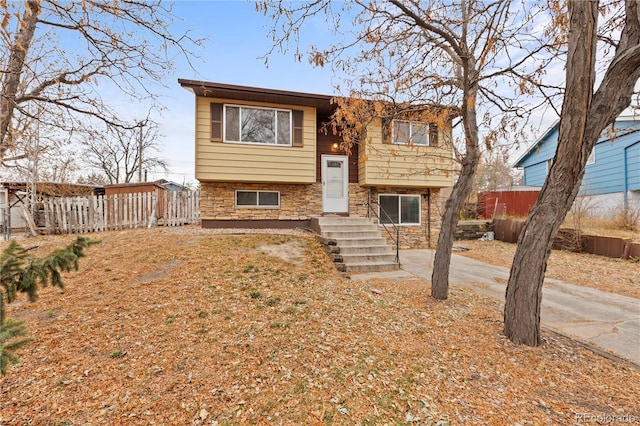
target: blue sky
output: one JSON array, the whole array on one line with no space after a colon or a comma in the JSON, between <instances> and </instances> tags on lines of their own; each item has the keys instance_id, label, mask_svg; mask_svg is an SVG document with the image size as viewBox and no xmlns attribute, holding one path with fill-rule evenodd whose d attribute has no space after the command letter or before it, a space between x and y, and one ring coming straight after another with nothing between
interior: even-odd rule
<instances>
[{"instance_id":1,"label":"blue sky","mask_svg":"<svg viewBox=\"0 0 640 426\"><path fill-rule=\"evenodd\" d=\"M209 37L204 49L194 52L201 58L194 61L194 71L184 62L179 63L172 78L165 83L167 87L162 94L162 102L167 108L162 117L155 118L162 124L162 132L165 136L162 155L169 161L171 173L154 177L163 177L180 183L194 181L194 95L178 85L177 79L181 78L322 94L334 94L331 69L316 68L305 62L296 62L291 52L286 55L277 53L270 57L268 68L260 57L268 52L272 44L268 34L270 22L266 17L255 11L254 4L243 1L177 1L173 11L184 20L178 27L192 31L195 37ZM323 28L324 22L317 25L306 27L305 38L325 40L332 36L329 28Z\"/></svg>"},{"instance_id":2,"label":"blue sky","mask_svg":"<svg viewBox=\"0 0 640 426\"><path fill-rule=\"evenodd\" d=\"M279 54L271 55L268 68L261 57L267 53L272 45L268 32L271 24L268 18L257 12L253 3L241 1L177 1L174 12L184 20L183 25L197 36L208 36L209 40L202 52L197 52L202 56L200 65L195 72L185 67L177 72L187 73L181 77L245 85L256 86L268 84L270 88L277 88L297 91L324 92L331 89L331 71L313 67L305 61L301 63L296 61L291 53L285 55ZM306 25L303 36L308 40L331 37L330 29Z\"/></svg>"}]
</instances>

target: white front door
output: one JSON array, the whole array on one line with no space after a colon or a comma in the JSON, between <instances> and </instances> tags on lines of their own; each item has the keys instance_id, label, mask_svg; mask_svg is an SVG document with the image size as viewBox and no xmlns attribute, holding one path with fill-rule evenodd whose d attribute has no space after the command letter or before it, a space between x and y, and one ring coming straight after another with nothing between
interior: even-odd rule
<instances>
[{"instance_id":1,"label":"white front door","mask_svg":"<svg viewBox=\"0 0 640 426\"><path fill-rule=\"evenodd\" d=\"M348 213L348 156L326 155L322 155L322 174L323 196L323 212L328 213Z\"/></svg>"}]
</instances>

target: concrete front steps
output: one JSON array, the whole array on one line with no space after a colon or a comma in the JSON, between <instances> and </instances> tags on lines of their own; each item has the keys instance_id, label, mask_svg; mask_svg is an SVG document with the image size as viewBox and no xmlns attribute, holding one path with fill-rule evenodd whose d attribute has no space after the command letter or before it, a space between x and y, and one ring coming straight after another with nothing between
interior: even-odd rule
<instances>
[{"instance_id":1,"label":"concrete front steps","mask_svg":"<svg viewBox=\"0 0 640 426\"><path fill-rule=\"evenodd\" d=\"M399 270L399 265L396 261L395 247L391 247L382 236L379 227L368 218L362 217L323 216L311 218L311 229L318 234L318 238L327 250L339 271L346 272L369 272Z\"/></svg>"}]
</instances>

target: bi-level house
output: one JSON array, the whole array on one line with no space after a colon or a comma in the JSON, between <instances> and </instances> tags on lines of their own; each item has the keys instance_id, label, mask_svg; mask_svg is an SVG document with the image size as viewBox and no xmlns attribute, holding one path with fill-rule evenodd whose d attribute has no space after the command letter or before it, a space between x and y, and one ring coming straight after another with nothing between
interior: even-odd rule
<instances>
[{"instance_id":1,"label":"bi-level house","mask_svg":"<svg viewBox=\"0 0 640 426\"><path fill-rule=\"evenodd\" d=\"M195 137L196 151L195 174L201 185L200 215L203 227L254 227L275 228L290 227L313 228L313 219L324 216L369 218L377 226L396 226L399 230L401 247L434 247L439 227L441 210L436 205L440 188L452 186L453 168L450 119L444 126L401 119L395 120L383 130L382 119L372 120L356 145L344 150L341 137L323 128L338 107L332 102L332 96L180 79L179 84L195 94Z\"/></svg>"},{"instance_id":2,"label":"bi-level house","mask_svg":"<svg viewBox=\"0 0 640 426\"><path fill-rule=\"evenodd\" d=\"M613 125L603 131L588 159L579 195L589 200L590 214L607 216L621 208L640 209L640 120L633 117L620 116ZM560 124L556 122L515 162L514 167L524 169L524 185L541 187L543 185L556 152Z\"/></svg>"}]
</instances>

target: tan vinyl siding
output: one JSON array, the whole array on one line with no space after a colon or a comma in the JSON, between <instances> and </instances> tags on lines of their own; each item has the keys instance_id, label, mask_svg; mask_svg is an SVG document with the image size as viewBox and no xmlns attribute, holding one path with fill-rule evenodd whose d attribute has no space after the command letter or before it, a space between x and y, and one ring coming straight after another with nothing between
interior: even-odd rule
<instances>
[{"instance_id":1,"label":"tan vinyl siding","mask_svg":"<svg viewBox=\"0 0 640 426\"><path fill-rule=\"evenodd\" d=\"M196 97L196 161L195 168L196 180L205 181L291 183L312 183L316 181L315 153L316 149L316 113L314 108L289 105L254 103L205 97ZM212 102L279 108L304 111L303 124L303 146L268 146L217 142L211 140L211 119L210 106Z\"/></svg>"},{"instance_id":2,"label":"tan vinyl siding","mask_svg":"<svg viewBox=\"0 0 640 426\"><path fill-rule=\"evenodd\" d=\"M381 121L379 120L368 127L364 142L364 147L360 146L359 153L359 181L361 185L367 186L427 187L438 188L453 186L453 164L451 142L451 130L450 125L439 129L439 147L410 146L391 144L383 144Z\"/></svg>"}]
</instances>

